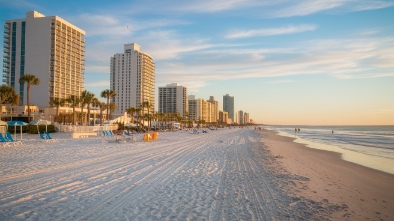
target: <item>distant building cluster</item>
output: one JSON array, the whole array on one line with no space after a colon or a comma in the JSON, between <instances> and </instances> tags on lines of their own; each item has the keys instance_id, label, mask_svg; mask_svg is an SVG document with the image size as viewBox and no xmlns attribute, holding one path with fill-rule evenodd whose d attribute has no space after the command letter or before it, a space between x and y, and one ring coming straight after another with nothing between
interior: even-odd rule
<instances>
[{"instance_id":1,"label":"distant building cluster","mask_svg":"<svg viewBox=\"0 0 394 221\"><path fill-rule=\"evenodd\" d=\"M155 112L157 104L157 112L162 116L170 114L186 122L198 123L243 124L250 123L249 114L242 111L235 112L234 96L227 94L223 96L223 106L219 107L219 102L212 96L207 100L188 94L187 87L174 83L158 87L158 104L155 103L155 65L153 57L140 50L141 46L135 43L124 44L124 52L114 54L110 59L109 65L110 69L110 87L107 91L103 91L101 96L107 97L108 103L104 108L102 104L95 105L86 101L86 94L84 86L85 58L85 31L57 16L45 16L35 11L26 13L26 18L6 20L4 27L3 84L11 86L20 98L18 104L1 103L1 114L14 114L25 115L27 111L26 106L28 102L28 83L20 83L20 78L27 74L33 74L40 79L40 84L29 89L31 105L29 111L39 115L53 115L60 110L64 113L70 113L71 108L77 108L81 113L85 113L89 109L88 123L93 113L95 119L99 111L106 113L106 117L102 113L100 118L106 120L129 113L134 116L136 111L140 114L151 114ZM69 99L73 96L83 99L79 101L78 105L74 104ZM65 104L60 106L53 102L61 99L66 100ZM85 104L88 108L84 109Z\"/></svg>"}]
</instances>

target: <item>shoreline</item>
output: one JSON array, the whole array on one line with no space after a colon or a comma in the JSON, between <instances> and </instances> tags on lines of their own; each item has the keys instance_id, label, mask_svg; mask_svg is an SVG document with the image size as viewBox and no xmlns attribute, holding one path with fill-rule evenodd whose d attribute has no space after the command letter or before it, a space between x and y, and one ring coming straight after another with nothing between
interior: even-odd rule
<instances>
[{"instance_id":1,"label":"shoreline","mask_svg":"<svg viewBox=\"0 0 394 221\"><path fill-rule=\"evenodd\" d=\"M328 202L340 209L333 210L332 215L334 219L357 220L363 219L382 220L388 220L394 218L394 211L390 208L394 208L394 175L347 161L343 160L340 153L332 152L308 147L304 144L294 142L295 138L278 135L278 132L264 129L261 133L263 137L262 141L280 165L276 172L295 175L305 178L294 182L290 182L284 181L281 185L288 189L290 196L299 197L304 197L319 202Z\"/></svg>"}]
</instances>

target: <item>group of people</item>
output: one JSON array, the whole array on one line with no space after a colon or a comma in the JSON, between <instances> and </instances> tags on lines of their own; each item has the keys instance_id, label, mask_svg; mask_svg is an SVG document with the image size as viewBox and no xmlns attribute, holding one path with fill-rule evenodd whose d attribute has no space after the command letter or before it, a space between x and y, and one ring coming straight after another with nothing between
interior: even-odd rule
<instances>
[{"instance_id":1,"label":"group of people","mask_svg":"<svg viewBox=\"0 0 394 221\"><path fill-rule=\"evenodd\" d=\"M295 128L295 133L299 132L298 133L300 132L300 128Z\"/></svg>"}]
</instances>

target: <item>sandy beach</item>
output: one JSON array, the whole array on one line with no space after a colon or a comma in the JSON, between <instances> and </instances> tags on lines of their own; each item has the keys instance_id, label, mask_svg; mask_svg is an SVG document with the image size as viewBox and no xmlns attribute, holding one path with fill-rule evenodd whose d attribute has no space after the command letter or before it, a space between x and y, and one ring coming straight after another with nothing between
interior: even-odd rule
<instances>
[{"instance_id":1,"label":"sandy beach","mask_svg":"<svg viewBox=\"0 0 394 221\"><path fill-rule=\"evenodd\" d=\"M0 147L0 220L331 220L391 220L393 216L393 186L394 180L393 176L343 161L337 154L328 152L310 149L302 145L293 143L292 139L275 135L272 131L256 131L251 128L213 130L206 134L194 134L190 131L167 132L159 134L159 139L151 142L141 142L142 135L136 135L137 142L129 141L118 143L114 143L115 137L70 139L65 133L55 133L51 136L56 138L56 142L44 142L35 135L24 136L23 145Z\"/></svg>"},{"instance_id":2,"label":"sandy beach","mask_svg":"<svg viewBox=\"0 0 394 221\"><path fill-rule=\"evenodd\" d=\"M305 198L318 202L329 202L332 208L337 210L332 212L332 216L334 220L394 220L394 175L382 172L342 160L340 154L326 151L309 148L302 144L291 142L295 139L276 135L276 132L266 130L262 132L264 142L266 146L281 164L284 168L278 170L278 173L291 174L296 177L301 177L301 179L296 181L280 180L280 185L285 187L283 189L291 188L289 195L294 197Z\"/></svg>"}]
</instances>

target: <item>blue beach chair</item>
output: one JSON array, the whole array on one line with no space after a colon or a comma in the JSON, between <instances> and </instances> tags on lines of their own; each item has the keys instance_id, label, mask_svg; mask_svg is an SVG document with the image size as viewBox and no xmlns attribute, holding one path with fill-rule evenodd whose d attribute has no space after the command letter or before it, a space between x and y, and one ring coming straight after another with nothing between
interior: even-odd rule
<instances>
[{"instance_id":1,"label":"blue beach chair","mask_svg":"<svg viewBox=\"0 0 394 221\"><path fill-rule=\"evenodd\" d=\"M47 138L48 139L52 139L52 138L48 132L46 130L45 134Z\"/></svg>"},{"instance_id":2,"label":"blue beach chair","mask_svg":"<svg viewBox=\"0 0 394 221\"><path fill-rule=\"evenodd\" d=\"M2 143L4 147L5 146L9 144L13 144L14 145L18 142L12 142L7 139L6 140L6 136L5 138L0 132L0 143Z\"/></svg>"},{"instance_id":3,"label":"blue beach chair","mask_svg":"<svg viewBox=\"0 0 394 221\"><path fill-rule=\"evenodd\" d=\"M47 141L48 139L45 134L41 134L41 132L39 135L41 139Z\"/></svg>"},{"instance_id":4,"label":"blue beach chair","mask_svg":"<svg viewBox=\"0 0 394 221\"><path fill-rule=\"evenodd\" d=\"M21 141L15 141L12 136L9 132L6 132L5 137L5 138L8 142L17 143L21 143Z\"/></svg>"},{"instance_id":5,"label":"blue beach chair","mask_svg":"<svg viewBox=\"0 0 394 221\"><path fill-rule=\"evenodd\" d=\"M1 143L5 143L8 142L3 136L0 132L0 141Z\"/></svg>"}]
</instances>

